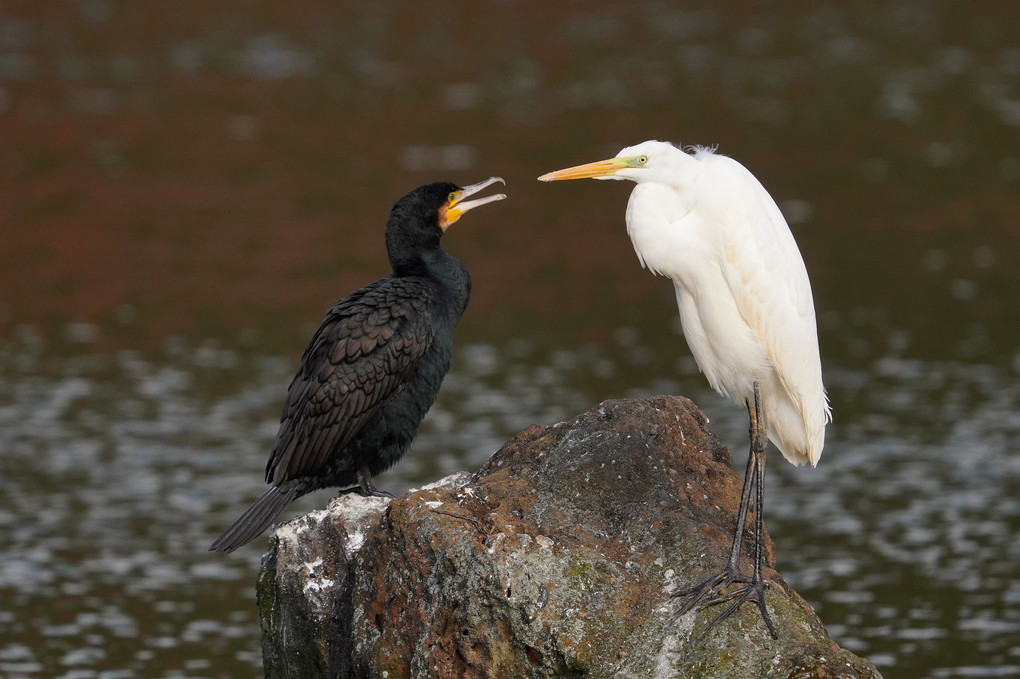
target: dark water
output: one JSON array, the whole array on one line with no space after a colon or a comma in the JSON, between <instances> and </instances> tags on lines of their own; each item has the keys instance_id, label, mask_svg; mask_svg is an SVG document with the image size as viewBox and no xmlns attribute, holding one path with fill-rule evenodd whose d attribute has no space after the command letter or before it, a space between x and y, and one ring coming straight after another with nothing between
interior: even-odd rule
<instances>
[{"instance_id":1,"label":"dark water","mask_svg":"<svg viewBox=\"0 0 1020 679\"><path fill-rule=\"evenodd\" d=\"M709 390L682 342L670 285L640 270L622 225L628 186L593 182L548 186L532 181L541 172L606 156L646 137L718 145L753 169L782 205L803 251L814 286L825 377L836 416L818 469L796 469L772 456L767 517L785 579L812 603L838 643L872 659L888 677L1003 677L1020 675L1020 51L1015 35L1020 9L1008 3L838 3L776 14L753 2L678 9L667 3L296 3L176 3L167 7L88 1L0 6L0 677L128 678L261 676L254 588L260 545L226 556L206 553L209 542L258 494L284 391L306 340L329 302L386 270L380 227L392 201L412 186L441 177L467 184L496 173L508 178L510 200L471 214L449 232L446 244L474 273L474 297L460 328L455 365L409 456L378 483L396 492L479 464L519 428L567 419L606 398L679 392L696 400L734 451L745 448L745 415ZM293 513L325 504L327 493L303 500Z\"/></svg>"}]
</instances>

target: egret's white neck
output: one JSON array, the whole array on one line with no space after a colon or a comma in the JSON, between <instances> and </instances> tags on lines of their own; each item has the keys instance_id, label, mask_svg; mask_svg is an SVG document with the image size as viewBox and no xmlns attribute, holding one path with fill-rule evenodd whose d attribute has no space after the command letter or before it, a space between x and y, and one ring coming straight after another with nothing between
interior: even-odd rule
<instances>
[{"instance_id":1,"label":"egret's white neck","mask_svg":"<svg viewBox=\"0 0 1020 679\"><path fill-rule=\"evenodd\" d=\"M642 265L654 273L673 276L677 269L677 263L702 255L703 246L693 237L688 217L697 203L693 192L678 192L674 188L656 183L640 183L633 190L628 203L626 220L629 234L636 253Z\"/></svg>"}]
</instances>

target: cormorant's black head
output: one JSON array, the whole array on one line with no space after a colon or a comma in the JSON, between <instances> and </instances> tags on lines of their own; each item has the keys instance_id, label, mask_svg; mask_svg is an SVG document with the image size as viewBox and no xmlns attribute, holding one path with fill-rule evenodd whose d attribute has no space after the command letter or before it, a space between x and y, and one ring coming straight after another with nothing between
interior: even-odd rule
<instances>
[{"instance_id":1,"label":"cormorant's black head","mask_svg":"<svg viewBox=\"0 0 1020 679\"><path fill-rule=\"evenodd\" d=\"M438 248L440 239L445 230L465 213L478 206L506 198L505 194L497 194L469 201L464 199L497 182L506 183L500 177L492 177L481 182L464 187L460 187L450 182L436 182L418 187L401 198L394 204L386 227L386 246L395 273L412 272L422 264L422 254L430 249Z\"/></svg>"}]
</instances>

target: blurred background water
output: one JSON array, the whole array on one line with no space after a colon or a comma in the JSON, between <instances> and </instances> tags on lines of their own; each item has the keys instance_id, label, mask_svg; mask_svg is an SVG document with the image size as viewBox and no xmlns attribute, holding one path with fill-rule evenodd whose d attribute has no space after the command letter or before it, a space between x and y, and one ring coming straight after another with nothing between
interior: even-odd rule
<instances>
[{"instance_id":1,"label":"blurred background water","mask_svg":"<svg viewBox=\"0 0 1020 679\"><path fill-rule=\"evenodd\" d=\"M650 138L717 146L749 167L778 199L803 251L814 287L825 376L835 414L818 469L795 469L772 455L767 517L783 575L816 609L837 642L872 659L888 677L1000 677L1020 675L1020 171L1020 4L992 2L818 2L775 11L759 3L575 2L169 2L62 1L0 3L0 676L15 678L253 677L262 675L254 582L264 540L228 556L206 553L209 543L264 487L262 476L286 386L325 307L352 289L387 272L381 229L392 201L416 185L441 178L467 184L496 173L508 179L510 200L470 215L444 241L474 274L474 296L460 327L454 367L410 454L378 484L397 492L461 469L473 470L508 437L528 424L562 421L607 398L674 393L694 398L739 459L746 445L745 414L709 391L683 343L670 284L639 269L624 228L628 184L584 182L542 186L533 179L545 171L613 155L623 146ZM322 492L299 503L289 515L326 503Z\"/></svg>"}]
</instances>

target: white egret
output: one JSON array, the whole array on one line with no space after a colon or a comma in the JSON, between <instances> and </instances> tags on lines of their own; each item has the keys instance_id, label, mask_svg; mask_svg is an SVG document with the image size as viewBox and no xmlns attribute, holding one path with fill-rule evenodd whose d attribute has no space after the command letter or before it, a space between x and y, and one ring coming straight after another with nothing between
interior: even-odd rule
<instances>
[{"instance_id":1,"label":"white egret","mask_svg":"<svg viewBox=\"0 0 1020 679\"><path fill-rule=\"evenodd\" d=\"M638 184L631 193L626 214L627 229L641 265L673 280L684 334L696 362L714 390L749 409L751 445L730 556L723 570L678 595L688 597L669 622L695 607L733 602L707 626L709 630L747 601L755 601L773 638L778 636L765 604L763 573L762 521L764 500L765 434L791 463L816 465L822 452L825 424L832 419L822 382L814 307L809 280L799 249L779 208L758 180L737 161L700 146L688 152L666 142L648 141L623 149L616 157L544 174L539 180L552 181L584 178L630 180ZM741 540L753 488L756 511L754 569L750 577L739 570ZM733 582L743 585L727 593L721 591Z\"/></svg>"}]
</instances>

